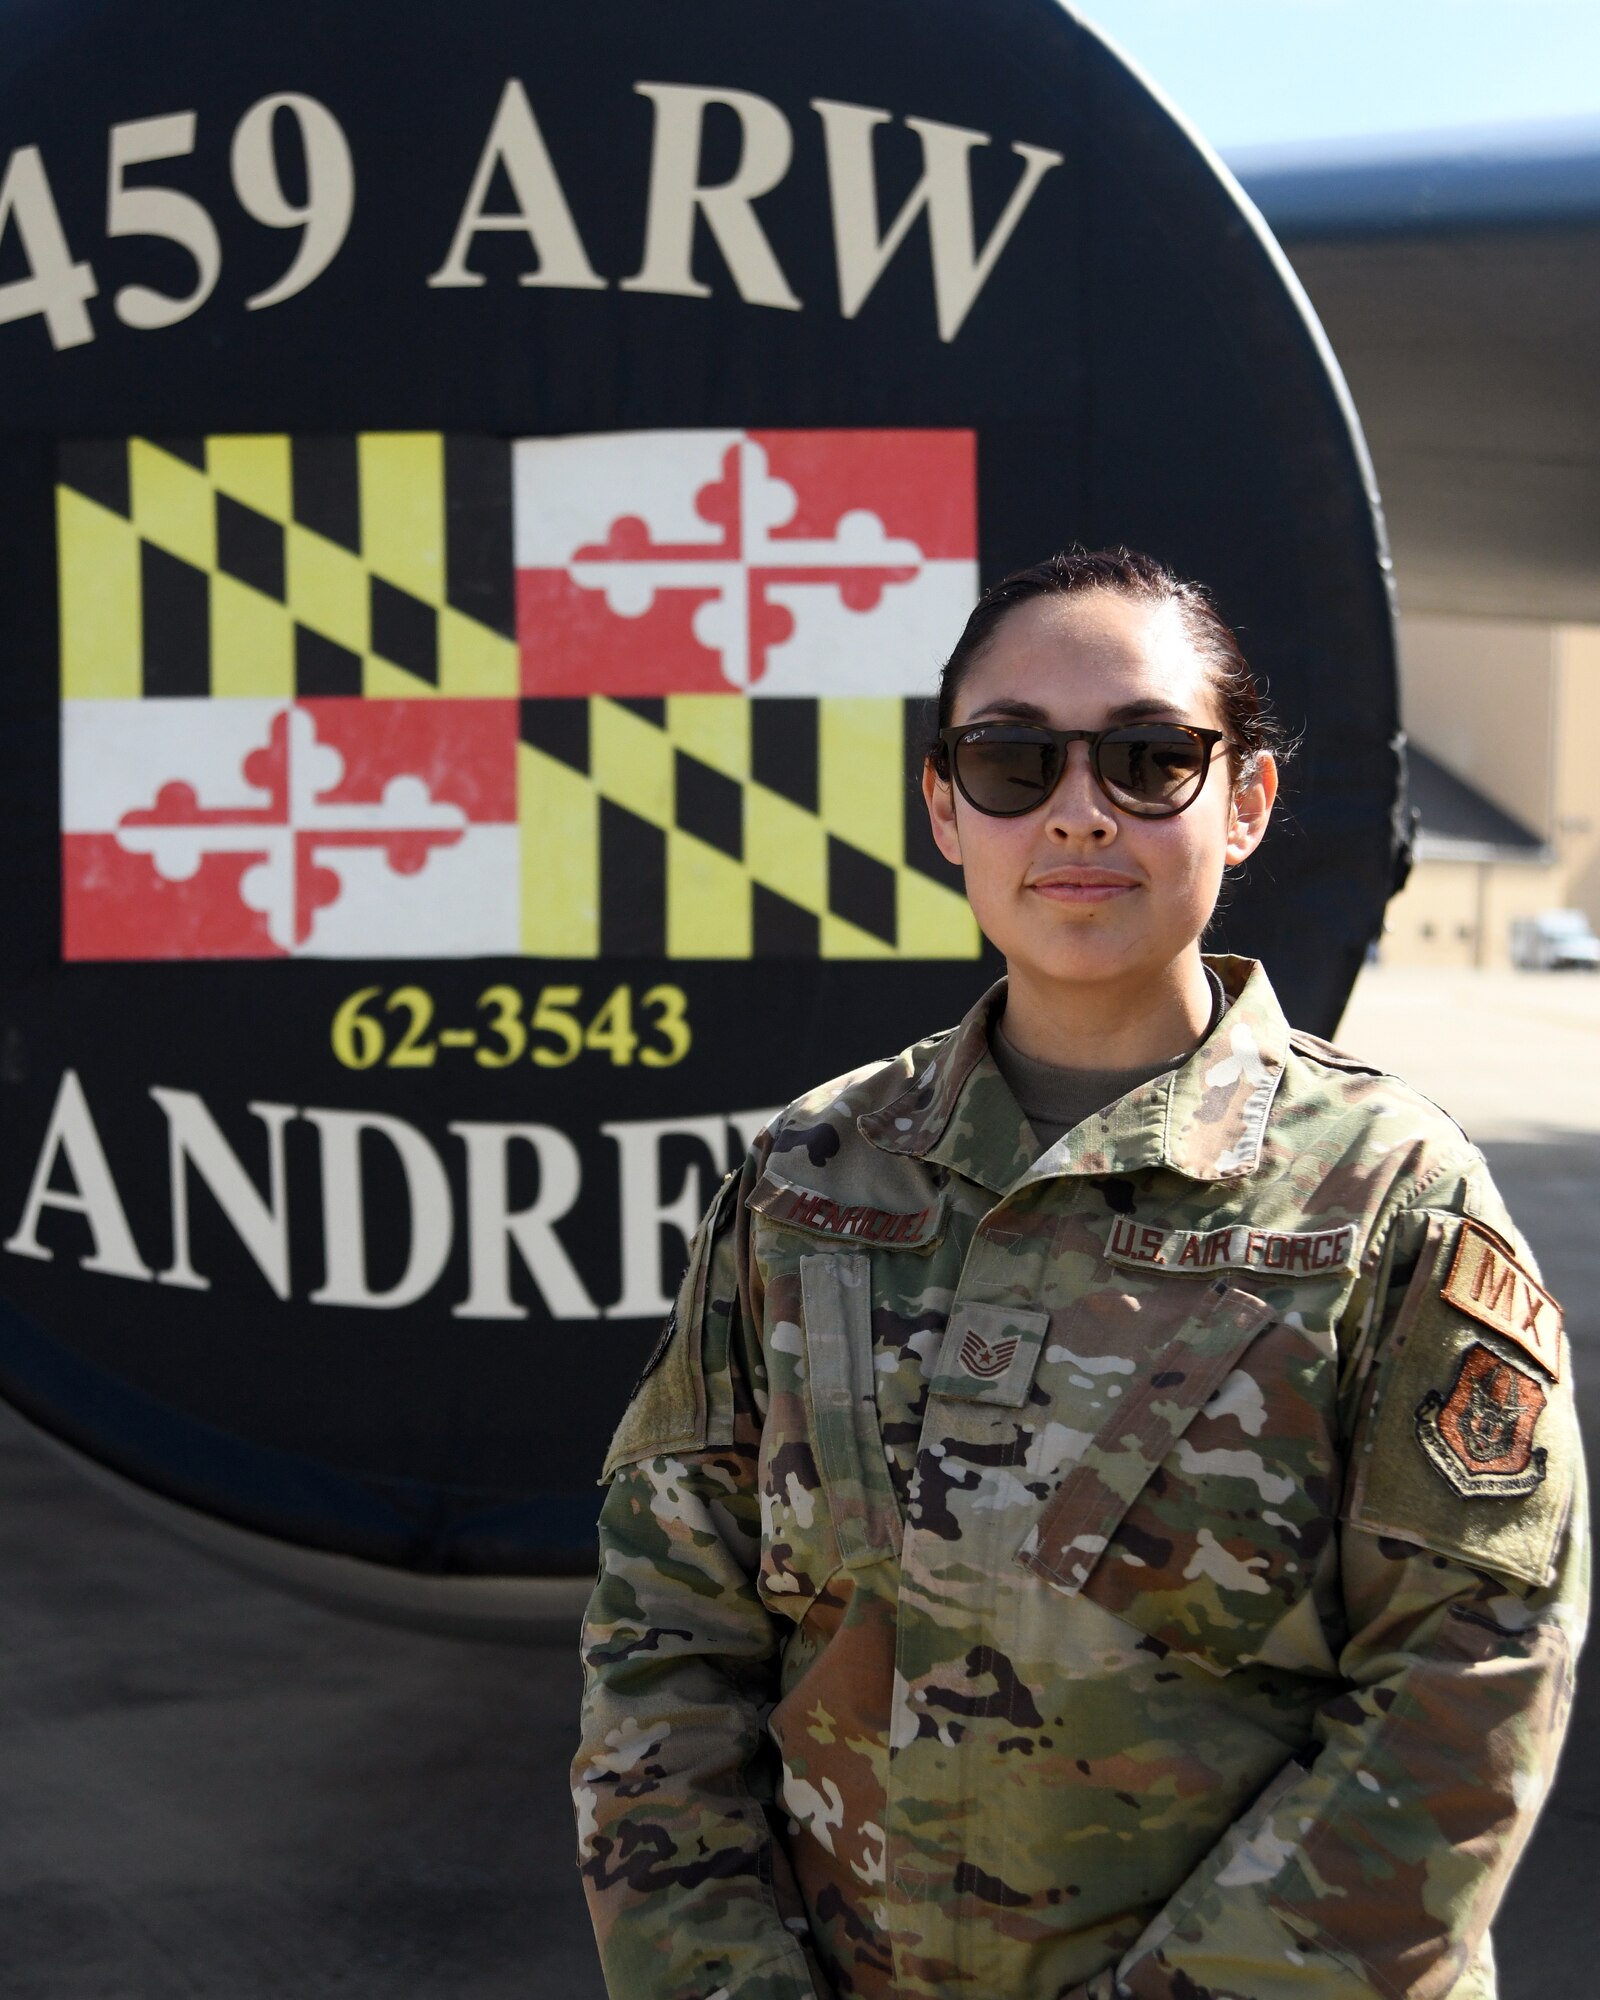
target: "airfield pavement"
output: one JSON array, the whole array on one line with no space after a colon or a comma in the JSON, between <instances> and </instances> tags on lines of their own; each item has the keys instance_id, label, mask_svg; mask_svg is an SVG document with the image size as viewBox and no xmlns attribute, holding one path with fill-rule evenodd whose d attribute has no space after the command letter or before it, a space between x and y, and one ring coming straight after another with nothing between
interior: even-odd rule
<instances>
[{"instance_id":1,"label":"airfield pavement","mask_svg":"<svg viewBox=\"0 0 1600 2000\"><path fill-rule=\"evenodd\" d=\"M575 1869L565 1781L579 1680L572 1642L514 1646L393 1629L320 1610L217 1566L103 1496L10 1416L0 1419L0 1997L25 2000L603 2000ZM1600 1436L1600 977L1379 970L1363 974L1339 1041L1394 1068L1451 1109L1482 1144L1569 1317L1587 1434ZM1582 1679L1562 1774L1496 1926L1503 2000L1586 2000L1600 1956L1600 1663Z\"/></svg>"}]
</instances>

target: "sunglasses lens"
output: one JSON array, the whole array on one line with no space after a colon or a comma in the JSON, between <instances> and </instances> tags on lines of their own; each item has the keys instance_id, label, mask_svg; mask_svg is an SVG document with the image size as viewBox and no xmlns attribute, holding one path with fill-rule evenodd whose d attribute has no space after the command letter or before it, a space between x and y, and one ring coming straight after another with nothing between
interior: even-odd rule
<instances>
[{"instance_id":1,"label":"sunglasses lens","mask_svg":"<svg viewBox=\"0 0 1600 2000\"><path fill-rule=\"evenodd\" d=\"M1115 802L1128 811L1158 817L1179 811L1192 800L1204 777L1207 762L1205 745L1187 733L1167 725L1135 726L1108 731L1100 740L1098 764L1101 781Z\"/></svg>"},{"instance_id":2,"label":"sunglasses lens","mask_svg":"<svg viewBox=\"0 0 1600 2000\"><path fill-rule=\"evenodd\" d=\"M954 767L959 786L970 802L983 812L999 815L1021 814L1038 805L1052 791L1060 770L1060 751L1047 735L1016 724L978 727L957 739L954 750Z\"/></svg>"}]
</instances>

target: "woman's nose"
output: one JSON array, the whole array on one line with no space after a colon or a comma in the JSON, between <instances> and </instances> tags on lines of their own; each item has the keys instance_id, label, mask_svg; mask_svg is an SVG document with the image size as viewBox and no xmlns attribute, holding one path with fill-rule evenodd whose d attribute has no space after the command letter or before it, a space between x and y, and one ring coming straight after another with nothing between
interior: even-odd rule
<instances>
[{"instance_id":1,"label":"woman's nose","mask_svg":"<svg viewBox=\"0 0 1600 2000\"><path fill-rule=\"evenodd\" d=\"M1094 778L1088 742L1076 741L1067 746L1066 767L1046 807L1048 831L1061 839L1086 838L1103 844L1116 833L1116 817Z\"/></svg>"}]
</instances>

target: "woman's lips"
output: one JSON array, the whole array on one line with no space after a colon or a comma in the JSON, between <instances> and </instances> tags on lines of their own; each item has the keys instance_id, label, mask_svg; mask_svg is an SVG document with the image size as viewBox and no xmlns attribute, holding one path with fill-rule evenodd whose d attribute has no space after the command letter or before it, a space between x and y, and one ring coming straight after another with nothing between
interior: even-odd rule
<instances>
[{"instance_id":1,"label":"woman's lips","mask_svg":"<svg viewBox=\"0 0 1600 2000\"><path fill-rule=\"evenodd\" d=\"M1138 885L1129 877L1099 869L1055 870L1025 885L1048 900L1066 904L1089 904L1110 901L1133 891Z\"/></svg>"}]
</instances>

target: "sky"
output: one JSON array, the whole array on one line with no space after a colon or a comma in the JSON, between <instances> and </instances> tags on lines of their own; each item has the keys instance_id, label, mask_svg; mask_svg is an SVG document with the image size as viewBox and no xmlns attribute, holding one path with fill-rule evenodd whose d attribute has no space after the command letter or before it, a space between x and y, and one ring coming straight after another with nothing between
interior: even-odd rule
<instances>
[{"instance_id":1,"label":"sky","mask_svg":"<svg viewBox=\"0 0 1600 2000\"><path fill-rule=\"evenodd\" d=\"M1600 0L1070 0L1073 8L1101 28L1223 154L1285 149L1337 140L1444 132L1463 128L1583 120L1600 134Z\"/></svg>"}]
</instances>

